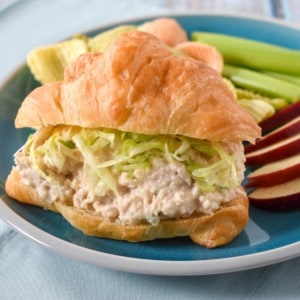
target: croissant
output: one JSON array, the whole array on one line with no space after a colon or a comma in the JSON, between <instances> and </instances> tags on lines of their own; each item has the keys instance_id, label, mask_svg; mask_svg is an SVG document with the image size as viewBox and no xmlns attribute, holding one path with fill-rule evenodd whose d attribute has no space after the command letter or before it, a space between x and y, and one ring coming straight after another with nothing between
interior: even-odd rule
<instances>
[{"instance_id":1,"label":"croissant","mask_svg":"<svg viewBox=\"0 0 300 300\"><path fill-rule=\"evenodd\" d=\"M160 40L147 32L133 31L120 36L103 52L86 53L80 56L65 69L63 81L48 83L32 91L24 100L16 117L15 124L17 128L28 127L37 129L15 156L15 164L6 182L6 190L9 196L19 201L61 213L68 222L88 235L136 242L160 238L170 238L178 236L189 236L197 244L210 248L227 244L242 231L248 220L248 198L241 185L244 175L244 157L242 141L254 142L260 135L260 128L249 114L238 106L220 74L205 64L192 58L175 56Z\"/></svg>"}]
</instances>

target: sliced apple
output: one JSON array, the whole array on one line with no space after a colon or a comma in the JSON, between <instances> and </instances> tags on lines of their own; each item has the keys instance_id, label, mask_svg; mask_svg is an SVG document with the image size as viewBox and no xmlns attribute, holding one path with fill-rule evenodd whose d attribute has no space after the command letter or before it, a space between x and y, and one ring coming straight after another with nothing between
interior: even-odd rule
<instances>
[{"instance_id":1,"label":"sliced apple","mask_svg":"<svg viewBox=\"0 0 300 300\"><path fill-rule=\"evenodd\" d=\"M289 138L279 142L273 144L260 150L254 151L246 155L246 165L250 166L266 164L272 162L292 156L300 153L300 133Z\"/></svg>"},{"instance_id":2,"label":"sliced apple","mask_svg":"<svg viewBox=\"0 0 300 300\"><path fill-rule=\"evenodd\" d=\"M264 134L281 126L286 123L287 123L292 120L299 116L300 116L300 101L295 103L294 103L279 111L271 117L265 120L260 123L259 124L262 129L262 133Z\"/></svg>"},{"instance_id":3,"label":"sliced apple","mask_svg":"<svg viewBox=\"0 0 300 300\"><path fill-rule=\"evenodd\" d=\"M275 185L287 182L300 176L300 154L298 154L293 156L271 163L265 165L257 169L253 172L249 174L247 178L248 178L249 182L247 184L248 187L266 187Z\"/></svg>"},{"instance_id":4,"label":"sliced apple","mask_svg":"<svg viewBox=\"0 0 300 300\"><path fill-rule=\"evenodd\" d=\"M286 210L296 208L300 208L300 178L289 181L288 182L270 187L264 187L258 188L248 195L249 199L253 205L263 208L267 209L282 210Z\"/></svg>"},{"instance_id":5,"label":"sliced apple","mask_svg":"<svg viewBox=\"0 0 300 300\"><path fill-rule=\"evenodd\" d=\"M294 119L286 124L271 132L266 135L257 141L255 145L251 144L245 146L245 153L249 153L253 151L261 149L272 144L276 142L278 142L300 133L300 116L298 116L298 117Z\"/></svg>"}]
</instances>

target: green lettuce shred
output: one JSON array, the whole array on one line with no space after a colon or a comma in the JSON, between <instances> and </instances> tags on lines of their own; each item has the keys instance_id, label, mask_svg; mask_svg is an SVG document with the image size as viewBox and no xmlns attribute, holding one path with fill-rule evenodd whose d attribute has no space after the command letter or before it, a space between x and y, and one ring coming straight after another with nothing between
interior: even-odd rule
<instances>
[{"instance_id":1,"label":"green lettuce shred","mask_svg":"<svg viewBox=\"0 0 300 300\"><path fill-rule=\"evenodd\" d=\"M153 158L159 157L168 162L178 162L183 164L190 175L199 185L203 191L213 191L219 188L234 188L239 185L235 162L236 160L235 154L231 155L220 143L190 138L181 136L161 135L156 136L126 132L110 129L89 129L66 126L57 126L39 130L30 136L25 146L25 150L31 159L33 166L41 177L45 179L49 184L56 184L57 175L65 172L67 161L82 164L84 175L88 180L90 187L96 195L103 196L108 190L118 195L118 186L117 177L122 172L126 172L128 177L132 178L136 169L151 169Z\"/></svg>"}]
</instances>

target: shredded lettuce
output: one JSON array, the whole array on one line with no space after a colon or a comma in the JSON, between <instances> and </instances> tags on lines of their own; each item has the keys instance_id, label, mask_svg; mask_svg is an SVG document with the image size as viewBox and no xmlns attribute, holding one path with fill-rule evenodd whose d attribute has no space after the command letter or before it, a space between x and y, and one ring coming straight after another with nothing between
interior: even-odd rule
<instances>
[{"instance_id":1,"label":"shredded lettuce","mask_svg":"<svg viewBox=\"0 0 300 300\"><path fill-rule=\"evenodd\" d=\"M218 188L234 188L239 185L235 161L235 154L230 154L220 143L174 135L158 135L154 136L120 131L111 129L90 129L68 126L57 126L41 129L29 138L24 150L30 155L33 166L42 177L51 184L55 184L55 174L63 173L68 171L68 162L77 163L83 165L83 173L95 194L103 197L109 190L118 195L118 186L117 177L122 172L126 172L130 179L134 176L134 171L138 169L151 169L153 158L158 157L162 158L167 162L178 162L184 165L188 173L198 184L203 191L213 191Z\"/></svg>"}]
</instances>

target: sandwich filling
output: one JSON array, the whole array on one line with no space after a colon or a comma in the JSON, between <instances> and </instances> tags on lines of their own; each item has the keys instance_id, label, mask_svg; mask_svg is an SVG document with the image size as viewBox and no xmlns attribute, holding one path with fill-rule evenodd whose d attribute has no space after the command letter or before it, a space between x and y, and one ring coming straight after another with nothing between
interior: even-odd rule
<instances>
[{"instance_id":1,"label":"sandwich filling","mask_svg":"<svg viewBox=\"0 0 300 300\"><path fill-rule=\"evenodd\" d=\"M219 208L221 204L229 202L240 193L239 187L244 177L244 155L242 143L228 143L194 139L182 136L160 135L154 136L120 131L112 129L90 129L71 126L49 126L40 129L29 137L28 141L15 156L16 166L21 176L23 184L33 187L37 192L40 198L47 202L62 201L75 207L125 225L137 224L146 222L155 225L162 219L188 217L195 213L211 214Z\"/></svg>"}]
</instances>

